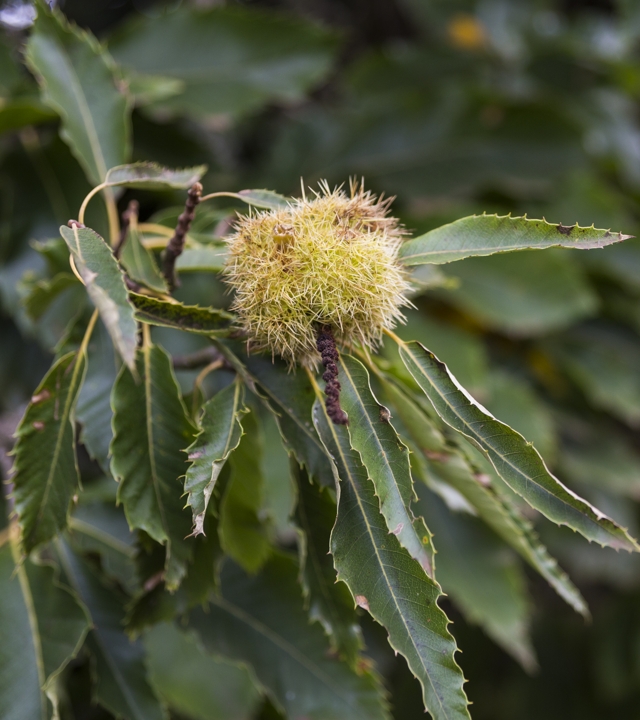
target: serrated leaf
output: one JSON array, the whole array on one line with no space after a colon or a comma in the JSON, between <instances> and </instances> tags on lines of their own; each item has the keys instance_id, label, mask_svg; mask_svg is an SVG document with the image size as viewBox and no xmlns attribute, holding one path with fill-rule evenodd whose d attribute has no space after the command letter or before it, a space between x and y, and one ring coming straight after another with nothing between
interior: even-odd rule
<instances>
[{"instance_id":1,"label":"serrated leaf","mask_svg":"<svg viewBox=\"0 0 640 720\"><path fill-rule=\"evenodd\" d=\"M426 465L428 485L451 504L450 495L441 487L443 483L454 490L467 503L467 507L477 515L543 577L570 606L585 616L589 615L586 603L578 590L540 541L531 524L511 502L497 493L487 477L474 470L460 451L450 446L422 409L388 380L383 384L408 434L414 441L418 452L423 455ZM461 509L456 499L456 509Z\"/></svg>"},{"instance_id":2,"label":"serrated leaf","mask_svg":"<svg viewBox=\"0 0 640 720\"><path fill-rule=\"evenodd\" d=\"M49 720L53 708L47 704L46 695L57 708L55 681L64 668L77 654L89 629L89 618L73 593L59 583L54 568L49 565L38 565L29 560L21 561L16 541L11 539L0 547L0 621L2 628L2 642L0 646L0 717L21 720Z\"/></svg>"},{"instance_id":3,"label":"serrated leaf","mask_svg":"<svg viewBox=\"0 0 640 720\"><path fill-rule=\"evenodd\" d=\"M181 169L170 169L153 162L139 162L111 167L103 181L110 186L124 186L132 188L148 190L179 189L188 189L204 175L208 167L204 165Z\"/></svg>"},{"instance_id":4,"label":"serrated leaf","mask_svg":"<svg viewBox=\"0 0 640 720\"><path fill-rule=\"evenodd\" d=\"M362 639L353 597L344 583L336 581L336 574L330 554L330 536L336 517L336 504L329 494L328 489L313 483L307 474L296 463L292 463L292 471L296 480L298 495L295 520L300 532L299 544L300 564L300 575L311 619L321 623L333 647L344 660L355 667L362 645Z\"/></svg>"},{"instance_id":5,"label":"serrated leaf","mask_svg":"<svg viewBox=\"0 0 640 720\"><path fill-rule=\"evenodd\" d=\"M407 368L425 393L442 419L455 430L471 440L489 459L499 475L509 487L520 495L533 507L558 524L564 524L602 545L634 551L640 549L635 541L613 521L563 485L549 471L537 451L518 433L494 418L459 386L444 364L419 343L413 342L400 346L400 353Z\"/></svg>"},{"instance_id":6,"label":"serrated leaf","mask_svg":"<svg viewBox=\"0 0 640 720\"><path fill-rule=\"evenodd\" d=\"M309 625L297 579L297 567L292 558L275 553L258 576L250 576L231 563L226 563L223 570L221 595L212 597L208 611L197 609L190 614L190 626L196 630L207 650L234 661L249 664L270 699L290 718L308 717L323 720L380 720L389 718L383 691L374 675L365 669L359 675L347 665L328 655L328 646L321 628L316 625Z\"/></svg>"},{"instance_id":7,"label":"serrated leaf","mask_svg":"<svg viewBox=\"0 0 640 720\"><path fill-rule=\"evenodd\" d=\"M408 448L401 441L391 423L389 410L379 403L371 389L367 370L357 359L343 354L340 361L341 403L349 418L348 430L352 448L358 452L372 482L380 504L380 510L387 523L388 530L396 536L400 543L419 564L428 575L433 576L434 560L430 534L423 521L414 517L411 510L411 504L415 497L410 469Z\"/></svg>"},{"instance_id":8,"label":"serrated leaf","mask_svg":"<svg viewBox=\"0 0 640 720\"><path fill-rule=\"evenodd\" d=\"M124 163L130 151L130 136L129 101L118 89L115 67L109 55L93 36L69 24L59 10L48 11L44 3L38 3L38 14L27 47L26 57L28 66L36 76L41 87L44 102L60 114L62 121L62 136L84 169L90 181L96 185L104 180L109 168Z\"/></svg>"},{"instance_id":9,"label":"serrated leaf","mask_svg":"<svg viewBox=\"0 0 640 720\"><path fill-rule=\"evenodd\" d=\"M160 696L174 708L194 720L250 720L254 718L260 702L260 696L247 669L207 654L201 646L193 632L181 632L175 625L161 624L151 629L144 637L144 645L147 650L150 679Z\"/></svg>"},{"instance_id":10,"label":"serrated leaf","mask_svg":"<svg viewBox=\"0 0 640 720\"><path fill-rule=\"evenodd\" d=\"M314 421L319 434L335 463L338 498L338 515L331 539L331 548L338 577L346 583L358 603L386 628L392 648L404 656L412 672L421 684L425 706L435 720L469 720L468 703L463 687L464 679L460 668L455 661L456 643L447 628L449 621L436 602L442 594L440 588L400 544L396 536L389 532L371 483L358 453L351 448L346 427L334 425L327 417L322 401L318 400L314 407Z\"/></svg>"},{"instance_id":11,"label":"serrated leaf","mask_svg":"<svg viewBox=\"0 0 640 720\"><path fill-rule=\"evenodd\" d=\"M445 225L404 243L399 252L400 262L409 266L427 263L442 264L473 256L483 256L520 250L559 247L582 249L600 248L633 237L592 227L566 226L528 218L482 214L470 216Z\"/></svg>"},{"instance_id":12,"label":"serrated leaf","mask_svg":"<svg viewBox=\"0 0 640 720\"><path fill-rule=\"evenodd\" d=\"M333 477L330 461L311 421L311 412L315 396L306 374L300 371L289 372L285 364L277 358L273 361L260 356L246 357L246 364L237 357L226 344L217 343L216 346L236 371L240 373L250 388L256 386L267 395L267 406L274 416L286 445L306 468L314 479L324 485L333 486Z\"/></svg>"},{"instance_id":13,"label":"serrated leaf","mask_svg":"<svg viewBox=\"0 0 640 720\"><path fill-rule=\"evenodd\" d=\"M168 589L175 589L184 576L193 548L187 537L190 531L189 513L183 507L181 479L188 468L183 449L190 444L195 431L190 422L180 396L180 391L172 369L170 357L161 347L146 344L138 353L136 367L139 378L138 382L124 365L114 385L112 397L114 437L111 446L111 471L119 481L118 500L123 503L130 527L144 529L156 542L167 544L165 574L165 581Z\"/></svg>"},{"instance_id":14,"label":"serrated leaf","mask_svg":"<svg viewBox=\"0 0 640 720\"><path fill-rule=\"evenodd\" d=\"M122 358L129 367L133 369L135 351L137 340L137 324L135 320L133 306L129 300L123 274L111 250L102 237L89 228L81 228L75 225L71 228L62 225L59 230L74 258L76 267L86 286L87 291Z\"/></svg>"},{"instance_id":15,"label":"serrated leaf","mask_svg":"<svg viewBox=\"0 0 640 720\"><path fill-rule=\"evenodd\" d=\"M118 360L110 336L102 322L98 322L87 347L87 373L76 405L76 419L81 424L80 439L92 458L96 460L105 473L109 473L109 447L113 436L111 422L113 413L110 402L111 391L116 380Z\"/></svg>"},{"instance_id":16,"label":"serrated leaf","mask_svg":"<svg viewBox=\"0 0 640 720\"><path fill-rule=\"evenodd\" d=\"M234 319L233 315L222 310L197 306L185 305L176 301L156 298L131 292L128 296L135 308L135 317L139 320L157 326L173 328L210 336L223 336L229 333L231 323Z\"/></svg>"},{"instance_id":17,"label":"serrated leaf","mask_svg":"<svg viewBox=\"0 0 640 720\"><path fill-rule=\"evenodd\" d=\"M271 545L269 537L269 526L263 506L264 482L261 465L262 449L262 436L255 412L245 415L243 426L246 431L230 458L231 476L220 505L219 533L222 546L225 552L249 572L256 572L266 561L271 551Z\"/></svg>"},{"instance_id":18,"label":"serrated leaf","mask_svg":"<svg viewBox=\"0 0 640 720\"><path fill-rule=\"evenodd\" d=\"M194 441L186 450L191 464L187 470L184 486L185 492L188 496L186 504L192 508L194 526L193 535L202 535L207 507L221 470L229 455L239 445L242 432L241 417L246 411L244 404L244 386L237 378L236 381L218 393L202 407L202 414L199 422L200 430Z\"/></svg>"},{"instance_id":19,"label":"serrated leaf","mask_svg":"<svg viewBox=\"0 0 640 720\"><path fill-rule=\"evenodd\" d=\"M80 481L75 448L75 407L86 369L85 354L67 353L54 364L36 390L16 431L15 457L12 480L14 487L13 494L21 531L24 551L28 553L36 546L51 539L66 525L74 494L78 491Z\"/></svg>"},{"instance_id":20,"label":"serrated leaf","mask_svg":"<svg viewBox=\"0 0 640 720\"><path fill-rule=\"evenodd\" d=\"M476 519L467 514L450 512L441 500L423 488L417 506L433 530L437 553L437 577L445 592L460 609L469 622L480 625L491 638L515 658L528 671L536 670L537 665L529 634L531 603L526 588L526 580L516 556L508 551L500 540Z\"/></svg>"},{"instance_id":21,"label":"serrated leaf","mask_svg":"<svg viewBox=\"0 0 640 720\"><path fill-rule=\"evenodd\" d=\"M124 599L116 591L105 586L92 568L63 542L58 542L58 552L67 578L88 609L92 622L92 629L87 644L95 663L94 669L96 678L95 697L99 703L117 716L129 720L167 720L167 715L160 701L156 696L147 679L144 649L141 642L130 640L123 630L124 610Z\"/></svg>"},{"instance_id":22,"label":"serrated leaf","mask_svg":"<svg viewBox=\"0 0 640 720\"><path fill-rule=\"evenodd\" d=\"M132 221L128 229L126 241L121 253L120 260L130 278L159 293L166 293L168 289L167 284L159 270L152 252L145 247L141 242L138 230L137 223Z\"/></svg>"}]
</instances>

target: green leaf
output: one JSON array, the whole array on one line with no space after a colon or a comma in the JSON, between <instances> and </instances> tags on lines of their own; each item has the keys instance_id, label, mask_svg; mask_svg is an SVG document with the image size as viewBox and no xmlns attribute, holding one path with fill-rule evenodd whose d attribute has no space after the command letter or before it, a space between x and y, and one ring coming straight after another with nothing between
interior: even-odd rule
<instances>
[{"instance_id":1,"label":"green leaf","mask_svg":"<svg viewBox=\"0 0 640 720\"><path fill-rule=\"evenodd\" d=\"M183 92L151 106L166 113L191 115L203 119L220 114L238 116L254 111L273 101L295 102L302 99L310 88L316 85L328 72L336 45L335 36L313 24L281 15L242 7L219 7L202 10L183 6L175 12L133 21L120 35L112 39L110 47L118 62L126 68L143 74L158 75L184 82Z\"/></svg>"},{"instance_id":2,"label":"green leaf","mask_svg":"<svg viewBox=\"0 0 640 720\"><path fill-rule=\"evenodd\" d=\"M269 210L277 210L288 207L291 201L289 198L269 190L253 189L239 191L233 196L252 206Z\"/></svg>"},{"instance_id":3,"label":"green leaf","mask_svg":"<svg viewBox=\"0 0 640 720\"><path fill-rule=\"evenodd\" d=\"M144 649L140 641L131 641L123 631L124 609L124 599L115 591L105 586L92 568L63 542L58 542L58 550L62 565L69 582L89 610L93 628L88 638L88 647L95 662L94 669L96 681L95 697L99 703L117 716L129 720L168 720L165 711L148 682L145 661Z\"/></svg>"},{"instance_id":4,"label":"green leaf","mask_svg":"<svg viewBox=\"0 0 640 720\"><path fill-rule=\"evenodd\" d=\"M500 537L517 552L579 613L589 616L586 604L580 593L539 540L532 526L509 500L496 492L489 477L473 469L460 451L446 443L445 439L420 407L393 383L385 379L383 387L409 436L414 440L417 452L413 457L418 459L422 455L426 467L425 480L430 488L442 496L453 509L466 509L476 514ZM451 488L460 495L452 499L450 492Z\"/></svg>"},{"instance_id":5,"label":"green leaf","mask_svg":"<svg viewBox=\"0 0 640 720\"><path fill-rule=\"evenodd\" d=\"M190 531L189 515L183 508L180 478L187 470L186 457L182 451L192 440L194 432L181 399L178 385L172 370L170 356L159 346L146 345L138 352L136 367L140 379L137 383L130 371L124 366L115 383L112 396L114 437L111 446L111 469L115 478L119 480L118 500L123 503L130 527L143 529L156 541L167 545L165 573L165 581L169 589L175 589L183 578L193 549L191 542L186 538Z\"/></svg>"},{"instance_id":6,"label":"green leaf","mask_svg":"<svg viewBox=\"0 0 640 720\"><path fill-rule=\"evenodd\" d=\"M572 260L568 251L554 250L544 253L533 252L499 255L489 258L470 258L458 263L449 270L460 282L456 289L437 291L439 298L461 310L486 326L517 338L537 335L563 328L578 320L595 313L598 307L598 300L579 264Z\"/></svg>"},{"instance_id":7,"label":"green leaf","mask_svg":"<svg viewBox=\"0 0 640 720\"><path fill-rule=\"evenodd\" d=\"M192 245L186 248L178 258L176 262L176 268L179 273L190 272L221 272L225 267L228 256L228 244L213 244L202 244Z\"/></svg>"},{"instance_id":8,"label":"green leaf","mask_svg":"<svg viewBox=\"0 0 640 720\"><path fill-rule=\"evenodd\" d=\"M51 539L66 526L74 494L78 491L80 482L75 449L75 407L86 369L85 354L67 353L55 363L36 390L16 431L17 441L14 450L13 496L21 530L24 551L28 553L36 546Z\"/></svg>"},{"instance_id":9,"label":"green leaf","mask_svg":"<svg viewBox=\"0 0 640 720\"><path fill-rule=\"evenodd\" d=\"M297 579L297 567L292 558L275 553L258 576L249 576L232 563L226 563L222 575L222 592L220 596L213 596L208 611L197 609L190 614L190 626L197 631L207 650L236 662L246 663L252 668L259 682L272 701L290 718L310 717L320 720L379 720L389 718L383 692L374 675L366 670L358 674L347 665L328 655L328 646L321 628L316 625L309 625Z\"/></svg>"},{"instance_id":10,"label":"green leaf","mask_svg":"<svg viewBox=\"0 0 640 720\"><path fill-rule=\"evenodd\" d=\"M89 228L81 228L75 225L71 228L62 225L59 231L69 247L75 261L77 269L85 284L90 298L98 310L116 348L127 365L133 369L135 351L137 340L137 326L134 316L133 306L129 300L122 272L111 250L100 235Z\"/></svg>"},{"instance_id":11,"label":"green leaf","mask_svg":"<svg viewBox=\"0 0 640 720\"><path fill-rule=\"evenodd\" d=\"M20 558L17 543L10 540L0 547L0 613L3 639L0 648L0 716L7 719L46 720L52 715L46 699L47 695L57 710L55 681L65 667L77 654L89 629L89 618L75 595L59 583L54 568L49 565L40 565Z\"/></svg>"},{"instance_id":12,"label":"green leaf","mask_svg":"<svg viewBox=\"0 0 640 720\"><path fill-rule=\"evenodd\" d=\"M230 453L238 446L243 431L239 420L247 410L244 406L244 386L237 378L234 383L219 392L202 407L201 418L199 422L200 430L194 441L186 450L191 464L187 470L184 487L185 493L188 494L187 505L192 508L194 526L193 535L203 534L205 515L210 498L215 488L219 474Z\"/></svg>"},{"instance_id":13,"label":"green leaf","mask_svg":"<svg viewBox=\"0 0 640 720\"><path fill-rule=\"evenodd\" d=\"M509 487L520 495L533 507L558 524L564 524L602 545L632 550L640 550L636 542L622 528L563 485L550 473L539 454L521 435L491 416L460 387L442 363L419 343L413 342L400 346L400 353L408 369L427 396L438 414L448 425L468 438L488 457L499 475Z\"/></svg>"},{"instance_id":14,"label":"green leaf","mask_svg":"<svg viewBox=\"0 0 640 720\"><path fill-rule=\"evenodd\" d=\"M113 413L110 402L111 391L116 379L118 361L109 335L103 323L98 322L89 342L87 350L87 373L76 405L76 419L81 424L80 439L91 457L95 459L105 473L109 473L109 448L113 435L111 423Z\"/></svg>"},{"instance_id":15,"label":"green leaf","mask_svg":"<svg viewBox=\"0 0 640 720\"><path fill-rule=\"evenodd\" d=\"M169 624L160 624L151 629L144 637L144 644L147 651L150 680L158 693L170 706L193 720L250 720L254 717L260 702L260 696L247 669L206 654L192 632L186 633Z\"/></svg>"},{"instance_id":16,"label":"green leaf","mask_svg":"<svg viewBox=\"0 0 640 720\"><path fill-rule=\"evenodd\" d=\"M44 3L38 3L38 14L27 46L26 61L41 86L44 102L53 108L62 118L62 136L94 185L101 184L110 168L125 162L130 151L130 136L129 101L118 89L115 68L109 55L93 36L69 24L59 10L48 11Z\"/></svg>"},{"instance_id":17,"label":"green leaf","mask_svg":"<svg viewBox=\"0 0 640 720\"><path fill-rule=\"evenodd\" d=\"M41 318L55 298L70 287L78 284L77 278L70 272L57 273L52 279L43 279L36 282L29 288L29 292L23 301L26 310L28 314L33 320L37 320Z\"/></svg>"},{"instance_id":18,"label":"green leaf","mask_svg":"<svg viewBox=\"0 0 640 720\"><path fill-rule=\"evenodd\" d=\"M524 575L515 555L507 550L502 542L476 519L467 514L450 512L441 500L423 490L420 494L419 511L424 514L434 535L437 552L437 578L444 590L463 613L469 622L480 625L491 638L509 653L528 671L534 671L537 665L529 634L531 608Z\"/></svg>"},{"instance_id":19,"label":"green leaf","mask_svg":"<svg viewBox=\"0 0 640 720\"><path fill-rule=\"evenodd\" d=\"M273 413L287 448L293 452L300 463L305 466L312 477L323 485L333 486L333 477L330 461L311 421L311 413L315 397L313 389L305 373L300 370L289 372L285 364L277 358L273 361L259 356L247 357L245 366L226 344L216 343L217 347L228 361L245 380L250 389L256 386L267 395L267 407ZM264 402L265 398L259 393Z\"/></svg>"},{"instance_id":20,"label":"green leaf","mask_svg":"<svg viewBox=\"0 0 640 720\"><path fill-rule=\"evenodd\" d=\"M157 326L173 328L210 336L223 336L229 333L229 327L234 319L233 315L222 310L197 306L185 305L173 300L156 298L131 292L129 297L136 311L134 316L139 320Z\"/></svg>"},{"instance_id":21,"label":"green leaf","mask_svg":"<svg viewBox=\"0 0 640 720\"><path fill-rule=\"evenodd\" d=\"M637 370L640 365L640 342L636 334L615 326L594 323L572 328L558 337L551 339L543 346L560 364L567 374L582 391L593 406L606 411L633 427L640 427L640 378Z\"/></svg>"},{"instance_id":22,"label":"green leaf","mask_svg":"<svg viewBox=\"0 0 640 720\"><path fill-rule=\"evenodd\" d=\"M440 588L402 547L394 534L389 532L385 520L379 510L379 502L358 453L351 448L346 427L334 425L327 417L322 401L318 400L314 407L314 420L319 433L335 463L338 489L338 515L331 539L331 549L339 579L346 583L359 605L368 611L388 632L390 646L405 657L410 669L421 684L425 706L435 720L469 719L468 702L463 687L464 677L454 658L456 643L447 628L449 621L436 602L442 593Z\"/></svg>"},{"instance_id":23,"label":"green leaf","mask_svg":"<svg viewBox=\"0 0 640 720\"><path fill-rule=\"evenodd\" d=\"M131 222L128 229L127 238L121 253L120 260L130 278L161 294L168 292L167 284L157 266L152 252L145 247L141 242L136 222Z\"/></svg>"},{"instance_id":24,"label":"green leaf","mask_svg":"<svg viewBox=\"0 0 640 720\"><path fill-rule=\"evenodd\" d=\"M230 458L232 473L220 506L220 518L219 529L222 546L226 553L240 564L249 572L256 572L266 561L271 551L268 523L263 512L264 494L264 479L261 466L262 446L262 437L255 413L251 413L243 419L243 425L246 431Z\"/></svg>"},{"instance_id":25,"label":"green leaf","mask_svg":"<svg viewBox=\"0 0 640 720\"><path fill-rule=\"evenodd\" d=\"M433 576L433 547L430 540L430 534L421 518L415 519L410 508L415 496L410 469L408 448L402 443L391 423L389 410L379 403L371 390L368 373L363 364L348 355L342 355L340 360L341 404L349 417L348 430L352 448L358 452L371 480L389 531L397 537L400 543L419 564L428 575Z\"/></svg>"},{"instance_id":26,"label":"green leaf","mask_svg":"<svg viewBox=\"0 0 640 720\"><path fill-rule=\"evenodd\" d=\"M203 165L181 169L170 169L153 162L139 162L110 168L103 181L110 186L122 186L139 189L150 190L183 189L188 189L205 174L207 167Z\"/></svg>"},{"instance_id":27,"label":"green leaf","mask_svg":"<svg viewBox=\"0 0 640 720\"><path fill-rule=\"evenodd\" d=\"M296 523L299 529L299 546L301 577L305 597L309 607L310 618L322 625L333 647L345 661L355 668L363 645L353 597L345 584L336 580L336 574L330 554L330 534L336 518L336 504L329 494L329 490L313 483L309 477L296 463L292 463L292 471L297 482L298 500L295 516Z\"/></svg>"},{"instance_id":28,"label":"green leaf","mask_svg":"<svg viewBox=\"0 0 640 720\"><path fill-rule=\"evenodd\" d=\"M407 265L418 265L427 263L442 264L473 256L482 256L528 249L542 249L554 247L567 247L577 249L600 248L633 237L592 227L566 226L528 218L482 214L463 218L405 242L399 252L400 261Z\"/></svg>"}]
</instances>

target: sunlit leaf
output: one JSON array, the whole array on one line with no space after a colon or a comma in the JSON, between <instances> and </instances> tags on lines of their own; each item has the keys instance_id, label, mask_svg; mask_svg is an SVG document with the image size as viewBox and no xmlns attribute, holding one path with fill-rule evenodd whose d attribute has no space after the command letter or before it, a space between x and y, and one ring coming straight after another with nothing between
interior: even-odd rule
<instances>
[{"instance_id":1,"label":"sunlit leaf","mask_svg":"<svg viewBox=\"0 0 640 720\"><path fill-rule=\"evenodd\" d=\"M490 215L485 214L463 218L405 242L401 248L399 255L402 262L407 265L417 265L425 263L446 263L472 256L481 256L527 249L543 249L553 247L566 247L578 249L602 248L607 245L625 240L632 236L591 227L567 226L521 217Z\"/></svg>"},{"instance_id":2,"label":"sunlit leaf","mask_svg":"<svg viewBox=\"0 0 640 720\"><path fill-rule=\"evenodd\" d=\"M110 168L103 181L110 186L124 186L132 188L148 190L179 189L187 189L203 176L207 168L203 165L190 168L178 169L171 169L152 162L139 162Z\"/></svg>"}]
</instances>

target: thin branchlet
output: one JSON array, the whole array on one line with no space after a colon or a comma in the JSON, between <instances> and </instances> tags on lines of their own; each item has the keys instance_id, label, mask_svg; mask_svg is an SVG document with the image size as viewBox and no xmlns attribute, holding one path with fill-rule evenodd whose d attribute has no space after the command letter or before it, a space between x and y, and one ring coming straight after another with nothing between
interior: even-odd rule
<instances>
[{"instance_id":1,"label":"thin branchlet","mask_svg":"<svg viewBox=\"0 0 640 720\"><path fill-rule=\"evenodd\" d=\"M132 220L137 220L139 211L139 204L137 200L131 200L128 205L127 209L122 213L121 220L121 228L117 243L116 244L113 251L116 258L120 257L123 248L128 236L128 233Z\"/></svg>"},{"instance_id":2,"label":"thin branchlet","mask_svg":"<svg viewBox=\"0 0 640 720\"><path fill-rule=\"evenodd\" d=\"M341 387L338 377L338 364L339 357L334 336L331 327L324 325L318 329L317 340L317 346L325 371L322 376L325 381L325 403L327 414L335 425L348 425L348 418L340 405L340 393Z\"/></svg>"},{"instance_id":3,"label":"thin branchlet","mask_svg":"<svg viewBox=\"0 0 640 720\"><path fill-rule=\"evenodd\" d=\"M170 288L175 289L179 284L175 271L175 264L178 257L183 252L186 235L190 227L195 215L195 210L201 199L203 188L199 182L195 182L189 189L184 211L179 217L174 233L167 246L164 252L163 263L163 274Z\"/></svg>"}]
</instances>

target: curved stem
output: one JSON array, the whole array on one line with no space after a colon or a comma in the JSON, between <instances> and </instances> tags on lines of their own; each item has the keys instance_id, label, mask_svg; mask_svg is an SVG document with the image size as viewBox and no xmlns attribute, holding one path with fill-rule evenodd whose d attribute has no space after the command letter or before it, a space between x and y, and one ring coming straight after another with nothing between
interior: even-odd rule
<instances>
[{"instance_id":1,"label":"curved stem","mask_svg":"<svg viewBox=\"0 0 640 720\"><path fill-rule=\"evenodd\" d=\"M200 201L201 202L220 197L231 197L237 199L241 199L237 193L222 191L220 192L211 193L202 197Z\"/></svg>"},{"instance_id":2,"label":"curved stem","mask_svg":"<svg viewBox=\"0 0 640 720\"><path fill-rule=\"evenodd\" d=\"M155 223L138 223L138 230L142 233L147 233L165 236L168 237L172 237L175 229Z\"/></svg>"},{"instance_id":3,"label":"curved stem","mask_svg":"<svg viewBox=\"0 0 640 720\"><path fill-rule=\"evenodd\" d=\"M87 206L92 198L98 193L109 186L107 183L103 183L93 188L88 194L87 194L82 203L79 211L78 218L78 222L84 226L84 218Z\"/></svg>"},{"instance_id":4,"label":"curved stem","mask_svg":"<svg viewBox=\"0 0 640 720\"><path fill-rule=\"evenodd\" d=\"M394 342L400 346L404 346L407 344L403 340L390 330L388 329L383 329L384 334L385 334L391 338Z\"/></svg>"},{"instance_id":5,"label":"curved stem","mask_svg":"<svg viewBox=\"0 0 640 720\"><path fill-rule=\"evenodd\" d=\"M213 361L203 368L196 378L192 396L192 418L196 416L198 401L198 395L203 395L201 388L203 382L207 375L220 368L225 364L223 359L220 358Z\"/></svg>"},{"instance_id":6,"label":"curved stem","mask_svg":"<svg viewBox=\"0 0 640 720\"><path fill-rule=\"evenodd\" d=\"M92 198L101 191L105 191L104 199L107 211L109 225L110 241L111 245L114 246L119 236L119 220L116 203L112 191L109 189L114 186L109 183L104 182L93 188L85 197L80 208L78 216L78 222L83 226L87 207Z\"/></svg>"},{"instance_id":7,"label":"curved stem","mask_svg":"<svg viewBox=\"0 0 640 720\"><path fill-rule=\"evenodd\" d=\"M82 284L85 285L85 281L84 281L76 267L74 258L72 254L70 254L69 257L69 262L71 269L73 273Z\"/></svg>"}]
</instances>

